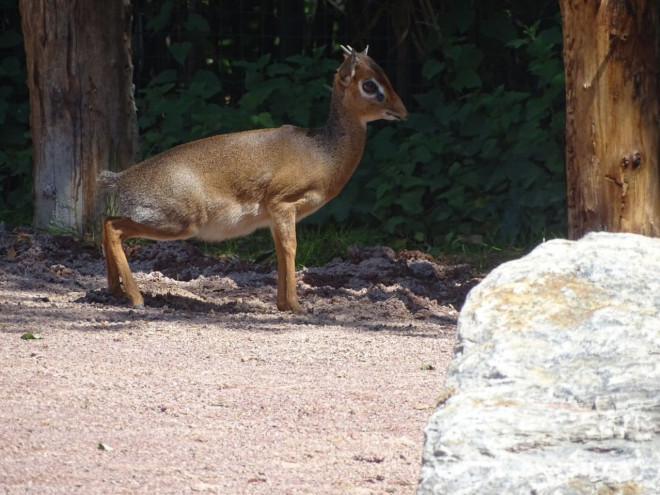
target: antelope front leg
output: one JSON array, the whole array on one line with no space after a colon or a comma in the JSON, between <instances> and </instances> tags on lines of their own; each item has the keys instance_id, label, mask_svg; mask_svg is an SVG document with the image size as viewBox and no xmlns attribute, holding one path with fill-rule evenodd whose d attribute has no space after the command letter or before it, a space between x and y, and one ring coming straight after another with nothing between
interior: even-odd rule
<instances>
[{"instance_id":1,"label":"antelope front leg","mask_svg":"<svg viewBox=\"0 0 660 495\"><path fill-rule=\"evenodd\" d=\"M275 223L271 229L276 252L278 269L278 279L277 306L279 310L284 311L290 310L296 313L300 313L304 312L299 303L296 288L295 264L296 246L297 248L295 225L295 212L293 211L275 220Z\"/></svg>"}]
</instances>

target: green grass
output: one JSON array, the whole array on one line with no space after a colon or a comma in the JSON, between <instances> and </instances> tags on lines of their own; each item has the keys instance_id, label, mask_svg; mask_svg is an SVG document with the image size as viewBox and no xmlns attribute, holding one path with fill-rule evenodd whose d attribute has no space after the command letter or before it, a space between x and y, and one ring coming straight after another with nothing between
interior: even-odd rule
<instances>
[{"instance_id":1,"label":"green grass","mask_svg":"<svg viewBox=\"0 0 660 495\"><path fill-rule=\"evenodd\" d=\"M226 255L234 255L250 262L263 262L268 261L272 257L274 261L275 255L271 236L268 230L260 230L247 236L228 240L216 243L212 243L201 241L192 241L203 249L206 254L215 257Z\"/></svg>"},{"instance_id":2,"label":"green grass","mask_svg":"<svg viewBox=\"0 0 660 495\"><path fill-rule=\"evenodd\" d=\"M441 262L448 264L469 264L476 270L480 272L487 272L504 262L519 258L536 246L518 246L512 245L500 246L478 237L468 237L449 235L439 243L430 247L428 251Z\"/></svg>"},{"instance_id":3,"label":"green grass","mask_svg":"<svg viewBox=\"0 0 660 495\"><path fill-rule=\"evenodd\" d=\"M387 238L380 233L374 230L334 224L328 224L323 226L302 224L297 226L297 248L296 263L298 267L320 266L325 264L337 257L344 258L348 247L352 245L368 246L381 244L388 245ZM275 254L272 238L268 230L260 230L248 236L216 243L198 243L210 256L233 255L251 262L275 262Z\"/></svg>"},{"instance_id":4,"label":"green grass","mask_svg":"<svg viewBox=\"0 0 660 495\"><path fill-rule=\"evenodd\" d=\"M348 246L355 245L364 246L389 245L388 239L380 232L370 229L333 224L328 224L323 226L301 226L298 237L297 264L301 266L317 266L324 265L336 257L345 258Z\"/></svg>"},{"instance_id":5,"label":"green grass","mask_svg":"<svg viewBox=\"0 0 660 495\"><path fill-rule=\"evenodd\" d=\"M440 243L432 244L416 239L396 238L374 229L329 223L322 225L303 224L297 225L297 250L296 263L298 267L323 266L336 257L345 259L348 247L352 245L365 246L385 245L397 251L404 249L415 250L430 254L442 263L452 264L467 263L479 271L488 271L501 263L524 255L531 247L509 246L499 247L478 238L467 238L451 235L444 238ZM248 236L213 244L195 241L210 256L233 255L253 263L275 263L275 254L272 239L269 230L260 230Z\"/></svg>"}]
</instances>

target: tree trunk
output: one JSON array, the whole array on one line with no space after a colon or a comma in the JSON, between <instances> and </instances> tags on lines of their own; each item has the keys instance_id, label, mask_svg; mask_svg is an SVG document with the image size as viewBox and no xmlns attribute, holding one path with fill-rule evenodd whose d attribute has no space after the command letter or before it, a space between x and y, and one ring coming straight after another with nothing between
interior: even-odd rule
<instances>
[{"instance_id":1,"label":"tree trunk","mask_svg":"<svg viewBox=\"0 0 660 495\"><path fill-rule=\"evenodd\" d=\"M566 158L569 237L575 239L590 231L632 232L655 236L660 234L660 186L659 163L660 133L658 125L658 0L560 0L563 28L567 107L566 124Z\"/></svg>"},{"instance_id":2,"label":"tree trunk","mask_svg":"<svg viewBox=\"0 0 660 495\"><path fill-rule=\"evenodd\" d=\"M35 227L42 229L49 228L79 234L89 229L101 214L97 193L96 178L102 169L120 170L134 163L137 141L137 127L132 80L132 67L130 55L130 5L128 1L20 0L30 96L30 121L33 144L33 194L35 214Z\"/></svg>"}]
</instances>

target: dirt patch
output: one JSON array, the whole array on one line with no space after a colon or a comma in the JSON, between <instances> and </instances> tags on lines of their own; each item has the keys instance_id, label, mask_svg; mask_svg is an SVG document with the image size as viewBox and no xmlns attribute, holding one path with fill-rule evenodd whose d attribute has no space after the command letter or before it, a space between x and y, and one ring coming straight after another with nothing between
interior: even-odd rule
<instances>
[{"instance_id":1,"label":"dirt patch","mask_svg":"<svg viewBox=\"0 0 660 495\"><path fill-rule=\"evenodd\" d=\"M253 265L231 258L220 260L205 256L197 246L181 243L165 243L127 248L130 263L148 308L136 311L107 293L103 258L96 245L65 237L0 231L0 493L86 493L355 494L414 493L417 482L425 424L441 390L454 339L457 313L468 290L478 282L469 266L443 266L421 252L394 252L387 248L350 248L346 259L298 272L298 288L305 315L282 314L275 309L276 275L273 265ZM20 338L29 333L41 338L30 341Z\"/></svg>"}]
</instances>

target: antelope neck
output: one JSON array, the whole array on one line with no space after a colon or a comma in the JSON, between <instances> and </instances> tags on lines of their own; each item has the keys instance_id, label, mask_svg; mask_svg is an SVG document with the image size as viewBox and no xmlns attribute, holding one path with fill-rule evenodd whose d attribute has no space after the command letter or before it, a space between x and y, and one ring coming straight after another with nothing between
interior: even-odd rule
<instances>
[{"instance_id":1,"label":"antelope neck","mask_svg":"<svg viewBox=\"0 0 660 495\"><path fill-rule=\"evenodd\" d=\"M333 157L340 162L347 160L351 161L355 160L355 167L360 160L364 149L366 138L366 125L362 122L345 107L342 96L336 88L333 92L329 115L326 125L322 129L324 140L327 144L329 150L332 150Z\"/></svg>"}]
</instances>

